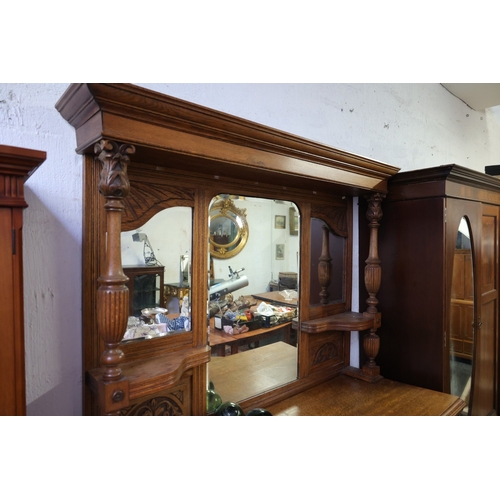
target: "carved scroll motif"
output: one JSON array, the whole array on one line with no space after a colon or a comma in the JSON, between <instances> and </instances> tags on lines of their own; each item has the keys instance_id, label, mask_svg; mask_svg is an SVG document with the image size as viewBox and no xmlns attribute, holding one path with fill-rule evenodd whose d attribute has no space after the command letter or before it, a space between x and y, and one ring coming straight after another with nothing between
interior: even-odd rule
<instances>
[{"instance_id":1,"label":"carved scroll motif","mask_svg":"<svg viewBox=\"0 0 500 500\"><path fill-rule=\"evenodd\" d=\"M329 342L324 344L319 348L315 354L313 361L313 366L335 358L339 358L339 350L337 345L331 342Z\"/></svg>"},{"instance_id":2,"label":"carved scroll motif","mask_svg":"<svg viewBox=\"0 0 500 500\"><path fill-rule=\"evenodd\" d=\"M174 399L167 397L155 397L155 398L142 402L136 405L131 406L120 411L120 415L125 416L183 416L183 412L181 407Z\"/></svg>"},{"instance_id":3,"label":"carved scroll motif","mask_svg":"<svg viewBox=\"0 0 500 500\"><path fill-rule=\"evenodd\" d=\"M112 141L103 140L95 145L95 151L102 166L99 184L99 190L106 200L105 205L107 236L104 271L98 280L99 286L97 293L97 325L99 334L104 343L104 350L101 356L102 378L103 382L110 382L119 380L122 376L119 365L123 360L124 354L118 347L126 329L127 323L129 303L128 290L126 283L128 279L124 274L122 269L120 236L121 232L121 214L123 210L122 200L128 194L130 186L127 174L127 166L129 162L128 154L133 154L135 150L134 146L124 144L120 145Z\"/></svg>"}]
</instances>

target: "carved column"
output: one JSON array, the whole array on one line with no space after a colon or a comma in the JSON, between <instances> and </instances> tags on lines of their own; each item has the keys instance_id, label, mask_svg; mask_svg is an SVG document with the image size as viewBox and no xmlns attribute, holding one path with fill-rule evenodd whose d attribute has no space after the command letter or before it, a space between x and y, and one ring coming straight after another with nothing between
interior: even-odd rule
<instances>
[{"instance_id":1,"label":"carved column","mask_svg":"<svg viewBox=\"0 0 500 500\"><path fill-rule=\"evenodd\" d=\"M124 360L124 355L119 346L127 325L129 306L129 291L126 285L128 279L123 272L121 256L121 217L124 206L122 201L128 194L130 186L127 174L127 166L129 162L128 154L133 154L135 150L134 146L123 144L118 144L112 141L103 140L95 145L95 151L102 166L99 184L99 190L106 200L104 207L106 215L107 238L105 244L105 263L103 273L98 279L99 287L97 293L97 321L98 333L104 344L104 350L101 356L101 367L102 371L99 397L100 405L104 412L110 414L123 405L128 398L127 390L128 384L120 384L116 382L124 381L119 364Z\"/></svg>"},{"instance_id":2,"label":"carved column","mask_svg":"<svg viewBox=\"0 0 500 500\"><path fill-rule=\"evenodd\" d=\"M378 230L382 216L381 204L386 195L379 193L374 193L367 197L368 203L368 207L366 216L369 221L370 232L369 249L369 255L366 261L365 272L365 285L369 296L366 302L368 306L367 310L364 315L374 318L373 326L363 340L363 347L368 359L362 369L363 374L373 381L380 379L380 367L376 365L375 359L378 354L380 345L380 339L376 333L381 324L381 314L377 311L378 299L375 297L379 290L381 282L381 262L378 255Z\"/></svg>"},{"instance_id":3,"label":"carved column","mask_svg":"<svg viewBox=\"0 0 500 500\"><path fill-rule=\"evenodd\" d=\"M320 297L320 303L324 305L328 304L328 298L330 294L328 288L331 282L331 260L329 245L329 229L325 224L322 227L323 232L322 243L322 251L318 265L318 277L321 288Z\"/></svg>"}]
</instances>

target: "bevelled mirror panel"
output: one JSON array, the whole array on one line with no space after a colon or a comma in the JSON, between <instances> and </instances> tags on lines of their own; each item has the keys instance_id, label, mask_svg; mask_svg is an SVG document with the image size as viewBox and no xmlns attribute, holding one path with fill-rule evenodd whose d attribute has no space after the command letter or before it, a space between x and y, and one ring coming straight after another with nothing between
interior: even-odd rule
<instances>
[{"instance_id":1,"label":"bevelled mirror panel","mask_svg":"<svg viewBox=\"0 0 500 500\"><path fill-rule=\"evenodd\" d=\"M162 210L140 227L121 234L122 263L124 272L129 277L129 315L127 329L123 338L124 342L149 340L185 332L191 330L191 266L192 244L192 209L188 207L173 207Z\"/></svg>"}]
</instances>

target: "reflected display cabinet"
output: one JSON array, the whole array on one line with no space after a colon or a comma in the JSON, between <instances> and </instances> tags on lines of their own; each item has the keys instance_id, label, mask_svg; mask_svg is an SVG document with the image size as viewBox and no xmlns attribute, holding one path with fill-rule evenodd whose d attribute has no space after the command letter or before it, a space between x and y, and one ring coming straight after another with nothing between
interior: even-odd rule
<instances>
[{"instance_id":1,"label":"reflected display cabinet","mask_svg":"<svg viewBox=\"0 0 500 500\"><path fill-rule=\"evenodd\" d=\"M500 179L456 165L446 165L415 171L399 173L391 179L384 207L384 223L380 230L380 257L385 273L378 296L385 307L384 322L379 331L381 346L378 358L384 377L422 387L459 395L468 403L468 412L473 415L493 415L498 413L498 304L500 208Z\"/></svg>"},{"instance_id":2,"label":"reflected display cabinet","mask_svg":"<svg viewBox=\"0 0 500 500\"><path fill-rule=\"evenodd\" d=\"M141 315L141 310L145 308L165 307L164 294L164 266L123 266L124 273L128 278L127 286L129 290L129 315L137 317Z\"/></svg>"},{"instance_id":3,"label":"reflected display cabinet","mask_svg":"<svg viewBox=\"0 0 500 500\"><path fill-rule=\"evenodd\" d=\"M289 233L298 239L300 250L297 315L292 324L297 333L297 347L282 342L271 345L294 375L270 390L258 391L238 402L244 410L272 405L306 393L317 385L345 376L357 382L364 392L376 384L385 391L376 359L379 348L378 330L381 320L377 296L381 272L377 251L377 237L381 214L380 206L387 189L388 179L398 172L397 168L204 107L129 84L72 84L56 104L57 111L76 129L77 151L84 159L84 212L83 243L84 273L84 408L87 415L206 415L211 356L208 310L211 244L209 216L212 201L228 194L294 203L301 229ZM190 328L175 334L144 341L121 343L129 309L129 295L120 255L120 232L139 228L162 210L187 206L192 212L191 249ZM365 283L369 293L366 305L359 313L351 308L353 200L358 197L366 198L370 244L365 267ZM351 331L362 331L366 362L359 368L350 366ZM424 390L426 401L437 400L439 408L428 410L437 414L455 414L460 407L460 400L439 394L429 399ZM237 359L233 355L216 360L227 367ZM247 388L256 383L256 378L247 373L243 378ZM162 264L178 271L178 257ZM317 291L311 296L311 275L314 271ZM236 269L230 269L230 279L243 279ZM339 245L337 238L341 238L341 253L332 257ZM254 237L256 227L252 225L248 238ZM312 247L321 253L312 260ZM252 352L268 352L262 347ZM419 411L416 406L404 411ZM244 357L253 356L251 349Z\"/></svg>"}]
</instances>

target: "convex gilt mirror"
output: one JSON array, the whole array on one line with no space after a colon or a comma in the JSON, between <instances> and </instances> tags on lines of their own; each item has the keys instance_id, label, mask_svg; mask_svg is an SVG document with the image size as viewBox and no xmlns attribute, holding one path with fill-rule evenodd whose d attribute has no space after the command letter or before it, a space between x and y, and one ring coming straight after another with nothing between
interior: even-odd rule
<instances>
[{"instance_id":1,"label":"convex gilt mirror","mask_svg":"<svg viewBox=\"0 0 500 500\"><path fill-rule=\"evenodd\" d=\"M246 209L237 208L231 198L226 198L221 195L211 206L209 215L210 225L210 253L213 258L222 259L229 259L241 252L248 240L249 230L246 218Z\"/></svg>"}]
</instances>

